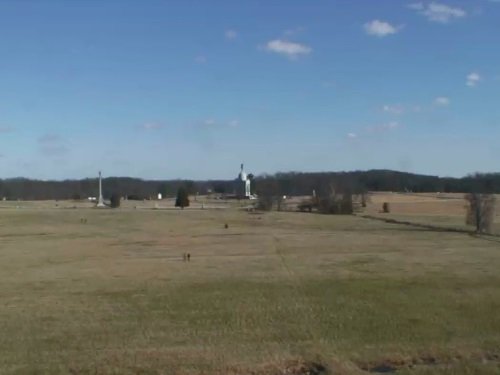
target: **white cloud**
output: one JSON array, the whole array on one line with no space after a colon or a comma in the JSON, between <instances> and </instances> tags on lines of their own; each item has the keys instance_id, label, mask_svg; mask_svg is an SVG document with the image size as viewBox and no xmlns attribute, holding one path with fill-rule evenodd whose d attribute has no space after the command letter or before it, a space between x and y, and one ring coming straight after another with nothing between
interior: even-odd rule
<instances>
[{"instance_id":1,"label":"white cloud","mask_svg":"<svg viewBox=\"0 0 500 375\"><path fill-rule=\"evenodd\" d=\"M274 39L276 40L269 41L266 46L265 49L272 52L285 55L292 59L297 57L301 55L306 55L311 53L312 49L308 46L301 44L287 41L279 39Z\"/></svg>"},{"instance_id":2,"label":"white cloud","mask_svg":"<svg viewBox=\"0 0 500 375\"><path fill-rule=\"evenodd\" d=\"M415 10L423 10L425 8L423 3L421 2L417 3L413 3L408 5L408 8Z\"/></svg>"},{"instance_id":3,"label":"white cloud","mask_svg":"<svg viewBox=\"0 0 500 375\"><path fill-rule=\"evenodd\" d=\"M347 134L347 138L351 139L362 138L360 139L368 138L377 134L391 131L395 131L397 129L401 128L400 122L395 121L391 121L391 122L383 124L373 126L365 127L360 134L352 132Z\"/></svg>"},{"instance_id":4,"label":"white cloud","mask_svg":"<svg viewBox=\"0 0 500 375\"><path fill-rule=\"evenodd\" d=\"M400 124L398 122L394 121L387 124L381 125L381 127L380 128L384 130L385 129L389 129L387 130L399 128L400 126Z\"/></svg>"},{"instance_id":5,"label":"white cloud","mask_svg":"<svg viewBox=\"0 0 500 375\"><path fill-rule=\"evenodd\" d=\"M378 20L374 20L364 24L364 28L367 34L379 37L384 37L392 34L396 34L399 31L398 28L386 22Z\"/></svg>"},{"instance_id":6,"label":"white cloud","mask_svg":"<svg viewBox=\"0 0 500 375\"><path fill-rule=\"evenodd\" d=\"M394 130L401 127L398 121L393 121L388 123L374 126L366 128L367 133L376 133Z\"/></svg>"},{"instance_id":7,"label":"white cloud","mask_svg":"<svg viewBox=\"0 0 500 375\"><path fill-rule=\"evenodd\" d=\"M150 131L151 130L156 130L162 128L163 126L162 124L155 122L149 122L147 123L141 124L140 127L141 129Z\"/></svg>"},{"instance_id":8,"label":"white cloud","mask_svg":"<svg viewBox=\"0 0 500 375\"><path fill-rule=\"evenodd\" d=\"M192 123L193 128L202 129L205 131L212 130L222 129L227 128L237 128L240 124L239 120L234 119L232 120L219 120L211 118L206 118L208 119L196 121Z\"/></svg>"},{"instance_id":9,"label":"white cloud","mask_svg":"<svg viewBox=\"0 0 500 375\"><path fill-rule=\"evenodd\" d=\"M234 30L229 29L231 30L225 30L225 38L229 40L233 40L237 38L238 37L238 33Z\"/></svg>"},{"instance_id":10,"label":"white cloud","mask_svg":"<svg viewBox=\"0 0 500 375\"><path fill-rule=\"evenodd\" d=\"M429 21L441 23L447 23L453 20L462 18L467 15L466 11L460 8L456 7L452 7L441 3L432 2L426 6L422 3L418 3L410 4L409 8L415 10L420 14L426 17Z\"/></svg>"},{"instance_id":11,"label":"white cloud","mask_svg":"<svg viewBox=\"0 0 500 375\"><path fill-rule=\"evenodd\" d=\"M301 26L300 26L293 29L288 29L283 32L284 35L289 37L292 36L302 33L305 31L305 28Z\"/></svg>"},{"instance_id":12,"label":"white cloud","mask_svg":"<svg viewBox=\"0 0 500 375\"><path fill-rule=\"evenodd\" d=\"M478 73L475 72L469 73L466 78L466 85L470 87L474 87L480 82L482 78Z\"/></svg>"},{"instance_id":13,"label":"white cloud","mask_svg":"<svg viewBox=\"0 0 500 375\"><path fill-rule=\"evenodd\" d=\"M195 58L195 62L199 64L203 64L207 62L207 60L206 56L200 55Z\"/></svg>"},{"instance_id":14,"label":"white cloud","mask_svg":"<svg viewBox=\"0 0 500 375\"><path fill-rule=\"evenodd\" d=\"M451 101L450 100L448 97L438 97L434 100L434 104L437 106L443 106L441 107L447 106L449 105Z\"/></svg>"},{"instance_id":15,"label":"white cloud","mask_svg":"<svg viewBox=\"0 0 500 375\"><path fill-rule=\"evenodd\" d=\"M404 113L405 112L405 108L403 106L399 105L384 105L382 109L383 109L384 112L390 113L395 115L399 115Z\"/></svg>"}]
</instances>

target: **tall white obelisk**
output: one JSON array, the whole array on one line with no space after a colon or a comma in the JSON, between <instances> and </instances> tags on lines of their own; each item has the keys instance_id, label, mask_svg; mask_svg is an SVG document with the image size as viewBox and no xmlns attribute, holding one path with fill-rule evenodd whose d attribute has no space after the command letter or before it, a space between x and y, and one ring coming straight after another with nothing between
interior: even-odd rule
<instances>
[{"instance_id":1,"label":"tall white obelisk","mask_svg":"<svg viewBox=\"0 0 500 375\"><path fill-rule=\"evenodd\" d=\"M102 178L101 171L99 171L99 196L98 200L97 207L105 207L102 191Z\"/></svg>"}]
</instances>

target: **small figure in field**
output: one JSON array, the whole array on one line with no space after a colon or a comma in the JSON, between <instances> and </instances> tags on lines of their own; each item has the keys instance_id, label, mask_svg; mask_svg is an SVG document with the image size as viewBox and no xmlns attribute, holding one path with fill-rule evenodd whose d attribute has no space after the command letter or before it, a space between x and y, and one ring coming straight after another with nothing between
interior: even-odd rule
<instances>
[{"instance_id":1,"label":"small figure in field","mask_svg":"<svg viewBox=\"0 0 500 375\"><path fill-rule=\"evenodd\" d=\"M80 221L82 223L87 223L87 219L85 218L81 218Z\"/></svg>"},{"instance_id":2,"label":"small figure in field","mask_svg":"<svg viewBox=\"0 0 500 375\"><path fill-rule=\"evenodd\" d=\"M187 253L187 261L189 262L190 261L190 257L191 257L190 253Z\"/></svg>"},{"instance_id":3,"label":"small figure in field","mask_svg":"<svg viewBox=\"0 0 500 375\"><path fill-rule=\"evenodd\" d=\"M224 229L228 229L228 224L226 223L224 227L226 228Z\"/></svg>"}]
</instances>

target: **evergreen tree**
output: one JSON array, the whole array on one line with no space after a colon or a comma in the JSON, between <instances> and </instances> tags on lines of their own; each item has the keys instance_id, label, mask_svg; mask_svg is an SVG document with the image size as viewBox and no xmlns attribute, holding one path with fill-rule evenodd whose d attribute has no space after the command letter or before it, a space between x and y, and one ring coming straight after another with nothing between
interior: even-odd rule
<instances>
[{"instance_id":1,"label":"evergreen tree","mask_svg":"<svg viewBox=\"0 0 500 375\"><path fill-rule=\"evenodd\" d=\"M175 204L175 207L180 207L183 209L185 208L183 207L188 207L190 203L189 198L188 192L185 187L181 187L178 189L177 196Z\"/></svg>"},{"instance_id":2,"label":"evergreen tree","mask_svg":"<svg viewBox=\"0 0 500 375\"><path fill-rule=\"evenodd\" d=\"M120 207L121 199L120 195L116 193L113 193L110 198L110 207L112 208L116 208Z\"/></svg>"}]
</instances>

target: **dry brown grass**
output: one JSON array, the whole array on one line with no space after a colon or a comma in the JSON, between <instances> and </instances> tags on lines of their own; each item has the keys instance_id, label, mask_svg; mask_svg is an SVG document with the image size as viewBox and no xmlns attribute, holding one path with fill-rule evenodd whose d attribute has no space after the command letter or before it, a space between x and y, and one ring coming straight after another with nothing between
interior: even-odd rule
<instances>
[{"instance_id":1,"label":"dry brown grass","mask_svg":"<svg viewBox=\"0 0 500 375\"><path fill-rule=\"evenodd\" d=\"M467 229L466 228L472 229L472 227L467 227L465 222L467 206L468 204L464 198L464 194L454 193L438 193L406 194L385 192L387 193L371 193L370 198L364 213L372 215L377 215L381 213L383 202L389 202L390 206L390 214L385 214L381 216L395 219L425 224L429 224ZM494 233L500 234L500 196L497 195L496 211L494 229Z\"/></svg>"},{"instance_id":2,"label":"dry brown grass","mask_svg":"<svg viewBox=\"0 0 500 375\"><path fill-rule=\"evenodd\" d=\"M427 354L442 358L466 358L455 363L454 368L469 371L479 368L488 372L494 361L483 367L470 353L494 353L500 346L500 275L499 244L459 234L430 232L357 218L294 213L251 214L232 209L214 210L144 210L129 208L114 210L80 209L38 209L32 207L0 210L0 301L1 334L0 339L0 373L29 373L156 374L279 373L291 363L320 362L342 373L362 373L361 365L396 358L418 358ZM192 262L182 262L183 252L191 252ZM411 371L426 372L425 367Z\"/></svg>"}]
</instances>

